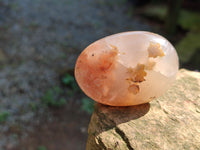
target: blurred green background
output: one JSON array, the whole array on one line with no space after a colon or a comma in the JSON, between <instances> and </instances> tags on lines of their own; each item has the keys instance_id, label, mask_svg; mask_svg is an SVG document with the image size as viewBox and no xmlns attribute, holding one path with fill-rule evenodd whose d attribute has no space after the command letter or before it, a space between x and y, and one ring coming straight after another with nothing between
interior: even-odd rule
<instances>
[{"instance_id":1,"label":"blurred green background","mask_svg":"<svg viewBox=\"0 0 200 150\"><path fill-rule=\"evenodd\" d=\"M157 0L55 0L0 0L0 7L0 80L0 150L84 150L87 139L87 129L93 109L94 102L83 93L79 88L74 77L74 66L77 58L83 49L93 42L108 35L121 32L141 30L154 32L160 34L168 39L175 47L178 53L180 60L180 68L186 68L195 71L200 71L200 0L169 0L167 1Z\"/></svg>"}]
</instances>

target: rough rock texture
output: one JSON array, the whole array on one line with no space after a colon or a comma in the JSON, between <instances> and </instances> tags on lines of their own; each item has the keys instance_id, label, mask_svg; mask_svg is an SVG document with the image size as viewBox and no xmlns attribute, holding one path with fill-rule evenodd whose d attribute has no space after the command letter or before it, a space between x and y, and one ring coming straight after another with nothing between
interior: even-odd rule
<instances>
[{"instance_id":1,"label":"rough rock texture","mask_svg":"<svg viewBox=\"0 0 200 150\"><path fill-rule=\"evenodd\" d=\"M88 131L87 150L150 150L169 150L174 149L179 150L200 150L200 72L194 72L183 69L179 71L175 84L161 97L149 103L141 105L129 107L112 107L99 104L96 104L94 112L92 116Z\"/></svg>"}]
</instances>

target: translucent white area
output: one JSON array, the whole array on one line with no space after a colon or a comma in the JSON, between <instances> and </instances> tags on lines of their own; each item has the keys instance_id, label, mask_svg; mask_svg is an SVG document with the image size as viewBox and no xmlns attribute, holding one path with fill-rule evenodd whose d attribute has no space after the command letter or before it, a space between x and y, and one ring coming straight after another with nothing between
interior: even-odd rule
<instances>
[{"instance_id":1,"label":"translucent white area","mask_svg":"<svg viewBox=\"0 0 200 150\"><path fill-rule=\"evenodd\" d=\"M133 31L113 35L106 37L95 42L88 46L81 55L86 55L88 60L80 60L85 62L86 68L81 70L80 66L77 72L75 67L75 73L77 81L84 92L90 97L96 101L105 104L116 106L124 106L135 105L145 103L150 101L162 95L171 85L175 79L179 68L178 57L175 49L168 40L161 36L153 33L141 31ZM118 49L118 53L113 62L114 67L108 71L110 73L98 72L99 73L94 72L95 76L94 81L90 81L89 85L85 80L90 77L93 77L92 71L88 71L92 68L86 66L89 64L95 66L101 63L99 58L110 51L114 49ZM157 44L159 48L155 49L161 51L164 55L159 55L154 57L150 56L148 50L151 46L151 42ZM137 74L137 66L141 65L145 66L142 71L143 71L147 74L142 76L142 81L135 80L134 74ZM130 74L129 71L130 68L134 70L135 68L136 73ZM136 91L131 91L130 88L132 85L136 87ZM154 64L149 69L148 65L150 61ZM102 76L106 76L106 79L102 78ZM89 87L96 87L96 91L95 89ZM88 75L87 72L92 72Z\"/></svg>"},{"instance_id":2,"label":"translucent white area","mask_svg":"<svg viewBox=\"0 0 200 150\"><path fill-rule=\"evenodd\" d=\"M149 32L141 31L131 31L133 32L129 32L121 33L109 36L105 38L104 37L105 42L109 45L113 45L117 47L120 53L119 62L125 66L128 67L135 67L138 63L143 64L147 63L148 57L148 52L147 50L149 46L150 42L157 43L159 43L165 55L164 57L159 57L155 58L156 60L156 66L154 67L154 71L162 73L163 75L170 76L174 76L177 72L179 65L178 61L178 57L175 49L170 42L160 35Z\"/></svg>"}]
</instances>

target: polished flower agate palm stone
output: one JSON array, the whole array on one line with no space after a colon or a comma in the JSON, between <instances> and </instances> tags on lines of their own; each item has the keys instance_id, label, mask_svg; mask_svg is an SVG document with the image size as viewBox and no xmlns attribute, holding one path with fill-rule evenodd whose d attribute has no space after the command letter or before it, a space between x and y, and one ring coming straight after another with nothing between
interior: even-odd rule
<instances>
[{"instance_id":1,"label":"polished flower agate palm stone","mask_svg":"<svg viewBox=\"0 0 200 150\"><path fill-rule=\"evenodd\" d=\"M101 39L88 46L80 55L77 60L75 68L75 77L80 87L84 92L87 95L94 100L100 103L113 106L125 106L136 105L148 102L160 96L168 89L175 79L179 67L178 58L175 48L171 44L170 42L160 35L149 32L139 31L133 31L131 32L127 32L115 34Z\"/></svg>"}]
</instances>

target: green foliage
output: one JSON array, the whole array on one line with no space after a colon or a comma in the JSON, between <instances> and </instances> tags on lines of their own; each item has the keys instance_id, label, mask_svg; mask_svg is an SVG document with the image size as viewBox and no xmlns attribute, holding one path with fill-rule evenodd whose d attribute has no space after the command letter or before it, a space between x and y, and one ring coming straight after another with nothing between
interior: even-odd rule
<instances>
[{"instance_id":1,"label":"green foliage","mask_svg":"<svg viewBox=\"0 0 200 150\"><path fill-rule=\"evenodd\" d=\"M36 149L39 150L46 150L48 149L44 146L40 146Z\"/></svg>"},{"instance_id":2,"label":"green foliage","mask_svg":"<svg viewBox=\"0 0 200 150\"><path fill-rule=\"evenodd\" d=\"M77 91L79 89L74 77L74 76L71 75L67 73L62 79L63 84L71 88L72 88L73 91Z\"/></svg>"},{"instance_id":3,"label":"green foliage","mask_svg":"<svg viewBox=\"0 0 200 150\"><path fill-rule=\"evenodd\" d=\"M127 13L129 17L132 17L134 13L134 7L131 7L129 8Z\"/></svg>"},{"instance_id":4,"label":"green foliage","mask_svg":"<svg viewBox=\"0 0 200 150\"><path fill-rule=\"evenodd\" d=\"M62 81L63 81L64 84L69 85L73 83L74 82L74 78L69 74L66 74Z\"/></svg>"},{"instance_id":5,"label":"green foliage","mask_svg":"<svg viewBox=\"0 0 200 150\"><path fill-rule=\"evenodd\" d=\"M32 111L36 111L38 108L37 104L33 102L30 102L29 105Z\"/></svg>"},{"instance_id":6,"label":"green foliage","mask_svg":"<svg viewBox=\"0 0 200 150\"><path fill-rule=\"evenodd\" d=\"M116 6L120 6L126 4L128 0L100 0L96 2L101 6L105 6L112 7L118 5Z\"/></svg>"},{"instance_id":7,"label":"green foliage","mask_svg":"<svg viewBox=\"0 0 200 150\"><path fill-rule=\"evenodd\" d=\"M13 4L9 5L10 7L13 11L17 11L19 9L19 5L15 3L11 3Z\"/></svg>"},{"instance_id":8,"label":"green foliage","mask_svg":"<svg viewBox=\"0 0 200 150\"><path fill-rule=\"evenodd\" d=\"M16 133L12 134L12 136L14 139L18 139L19 138L18 134L14 134Z\"/></svg>"},{"instance_id":9,"label":"green foliage","mask_svg":"<svg viewBox=\"0 0 200 150\"><path fill-rule=\"evenodd\" d=\"M66 74L65 75L62 79L62 83L67 87L68 87L67 94L69 96L73 96L79 89L80 91L80 89L77 84L75 80L74 76L73 76L68 73Z\"/></svg>"},{"instance_id":10,"label":"green foliage","mask_svg":"<svg viewBox=\"0 0 200 150\"><path fill-rule=\"evenodd\" d=\"M1 112L0 115L0 123L4 123L10 115L10 113L6 111L5 112Z\"/></svg>"},{"instance_id":11,"label":"green foliage","mask_svg":"<svg viewBox=\"0 0 200 150\"><path fill-rule=\"evenodd\" d=\"M55 107L60 107L66 104L66 100L60 96L63 94L63 90L59 87L55 87L52 89L47 90L47 91L42 98L42 103L45 105Z\"/></svg>"},{"instance_id":12,"label":"green foliage","mask_svg":"<svg viewBox=\"0 0 200 150\"><path fill-rule=\"evenodd\" d=\"M37 29L39 26L39 24L38 23L33 21L33 23L32 21L29 25L29 28L33 29Z\"/></svg>"},{"instance_id":13,"label":"green foliage","mask_svg":"<svg viewBox=\"0 0 200 150\"><path fill-rule=\"evenodd\" d=\"M183 29L195 31L200 31L200 13L196 13L184 10L183 11L182 9L181 14L179 18L178 23Z\"/></svg>"},{"instance_id":14,"label":"green foliage","mask_svg":"<svg viewBox=\"0 0 200 150\"><path fill-rule=\"evenodd\" d=\"M184 63L188 62L197 50L200 50L200 33L189 32L176 46L177 51L179 55L180 60Z\"/></svg>"},{"instance_id":15,"label":"green foliage","mask_svg":"<svg viewBox=\"0 0 200 150\"><path fill-rule=\"evenodd\" d=\"M200 31L200 14L198 13L193 12L185 10L181 10L178 22L178 26L179 24L183 29L192 30L196 30ZM167 12L167 7L165 6L161 6L157 5L159 6L150 6L145 9L142 14L145 16L150 17L163 21L165 21L166 16Z\"/></svg>"},{"instance_id":16,"label":"green foliage","mask_svg":"<svg viewBox=\"0 0 200 150\"><path fill-rule=\"evenodd\" d=\"M118 1L115 0L115 3L120 6L125 4L129 1L127 0L116 0Z\"/></svg>"},{"instance_id":17,"label":"green foliage","mask_svg":"<svg viewBox=\"0 0 200 150\"><path fill-rule=\"evenodd\" d=\"M165 18L167 13L167 8L163 6L152 6L152 5L148 7L142 12L142 15L153 18L163 21L164 21Z\"/></svg>"},{"instance_id":18,"label":"green foliage","mask_svg":"<svg viewBox=\"0 0 200 150\"><path fill-rule=\"evenodd\" d=\"M89 98L83 98L82 101L82 106L81 108L84 112L85 110L88 114L92 114L94 106L94 101Z\"/></svg>"}]
</instances>

